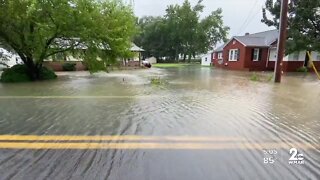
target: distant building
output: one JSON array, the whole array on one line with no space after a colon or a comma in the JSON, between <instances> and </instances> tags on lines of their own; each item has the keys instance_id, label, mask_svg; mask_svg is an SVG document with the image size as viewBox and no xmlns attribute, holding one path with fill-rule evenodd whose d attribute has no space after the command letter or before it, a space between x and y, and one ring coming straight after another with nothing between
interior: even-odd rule
<instances>
[{"instance_id":1,"label":"distant building","mask_svg":"<svg viewBox=\"0 0 320 180\"><path fill-rule=\"evenodd\" d=\"M45 60L44 65L56 71L62 71L62 65L66 62L71 62L76 64L76 70L87 70L87 68L83 63L82 64L83 60L81 57L76 57L78 56L68 53L58 53L49 58ZM126 58L118 57L118 62L119 60L121 66L136 67L140 67L141 65L141 54L144 50L133 43L132 44L130 50L132 53L132 57L128 58ZM86 51L88 47L87 46L83 44L78 44L75 49L79 50L80 51ZM62 47L69 47L70 42L66 40L66 41L62 40L60 43ZM109 47L105 47L101 46L101 49L109 49Z\"/></svg>"},{"instance_id":2,"label":"distant building","mask_svg":"<svg viewBox=\"0 0 320 180\"><path fill-rule=\"evenodd\" d=\"M212 52L205 54L201 56L201 65L206 66L211 66L212 60Z\"/></svg>"},{"instance_id":3,"label":"distant building","mask_svg":"<svg viewBox=\"0 0 320 180\"><path fill-rule=\"evenodd\" d=\"M157 59L154 57L150 57L145 60L152 64L156 64L157 63Z\"/></svg>"},{"instance_id":4,"label":"distant building","mask_svg":"<svg viewBox=\"0 0 320 180\"><path fill-rule=\"evenodd\" d=\"M0 48L0 62L5 64L9 66L10 67L14 66L14 65L23 63L20 57L15 53L7 51L6 49Z\"/></svg>"},{"instance_id":5,"label":"distant building","mask_svg":"<svg viewBox=\"0 0 320 180\"><path fill-rule=\"evenodd\" d=\"M145 50L137 46L136 44L132 43L130 50L133 54L133 56L131 58L123 59L123 65L126 66L133 66L140 67L142 62L141 61L141 53L145 51Z\"/></svg>"},{"instance_id":6,"label":"distant building","mask_svg":"<svg viewBox=\"0 0 320 180\"><path fill-rule=\"evenodd\" d=\"M278 30L272 30L253 34L247 34L243 36L235 36L230 39L227 43L220 47L214 50L212 62L216 67L233 70L263 71L269 70L273 70L275 66L276 56L277 50L278 34ZM309 59L305 51L300 51L287 55L283 60L283 71L287 72L290 71L295 71L299 68L308 65ZM313 59L315 64L317 68L320 68L320 52L312 52Z\"/></svg>"}]
</instances>

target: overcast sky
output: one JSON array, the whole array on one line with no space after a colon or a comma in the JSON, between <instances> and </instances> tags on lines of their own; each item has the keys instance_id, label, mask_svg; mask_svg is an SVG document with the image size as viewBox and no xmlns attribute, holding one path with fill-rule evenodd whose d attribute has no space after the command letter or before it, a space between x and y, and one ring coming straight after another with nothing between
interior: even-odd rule
<instances>
[{"instance_id":1,"label":"overcast sky","mask_svg":"<svg viewBox=\"0 0 320 180\"><path fill-rule=\"evenodd\" d=\"M261 31L273 29L261 23L262 14L261 10L266 0L204 0L202 5L205 5L204 13L200 16L204 17L210 14L210 13L218 8L223 8L223 19L225 24L231 28L230 30L229 37L237 35L244 35L246 32L253 33ZM140 17L153 15L152 16L164 15L166 9L168 5L173 4L182 4L184 0L134 0L134 9L136 16ZM193 6L199 0L189 0Z\"/></svg>"}]
</instances>

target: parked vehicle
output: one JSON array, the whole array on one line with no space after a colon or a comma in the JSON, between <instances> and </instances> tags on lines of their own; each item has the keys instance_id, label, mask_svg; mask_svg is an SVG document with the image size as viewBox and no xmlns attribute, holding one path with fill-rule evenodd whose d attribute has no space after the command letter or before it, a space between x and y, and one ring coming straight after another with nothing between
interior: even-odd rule
<instances>
[{"instance_id":1,"label":"parked vehicle","mask_svg":"<svg viewBox=\"0 0 320 180\"><path fill-rule=\"evenodd\" d=\"M150 62L146 61L142 61L142 65L146 67L151 68L152 66Z\"/></svg>"}]
</instances>

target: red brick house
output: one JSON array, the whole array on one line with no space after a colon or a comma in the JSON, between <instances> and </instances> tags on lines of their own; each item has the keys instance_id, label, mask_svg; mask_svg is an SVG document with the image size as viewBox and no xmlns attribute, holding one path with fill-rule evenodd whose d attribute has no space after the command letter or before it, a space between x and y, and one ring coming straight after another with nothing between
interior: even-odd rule
<instances>
[{"instance_id":1,"label":"red brick house","mask_svg":"<svg viewBox=\"0 0 320 180\"><path fill-rule=\"evenodd\" d=\"M253 34L247 34L243 36L235 36L230 39L227 43L213 51L213 56L212 63L217 67L233 70L260 71L273 70L275 65L276 57L276 50L278 34L278 30L272 30ZM283 59L283 71L295 71L299 68L308 65L309 58L306 55L306 51L303 51L291 54L290 54ZM313 60L315 61L314 63L320 70L320 53L316 52L312 52Z\"/></svg>"}]
</instances>

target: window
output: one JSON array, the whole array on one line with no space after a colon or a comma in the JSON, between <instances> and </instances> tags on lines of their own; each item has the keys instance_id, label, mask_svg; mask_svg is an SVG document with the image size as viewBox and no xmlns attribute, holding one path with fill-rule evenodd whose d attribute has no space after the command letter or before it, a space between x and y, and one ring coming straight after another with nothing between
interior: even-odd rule
<instances>
[{"instance_id":1,"label":"window","mask_svg":"<svg viewBox=\"0 0 320 180\"><path fill-rule=\"evenodd\" d=\"M218 59L223 59L223 53L218 53Z\"/></svg>"},{"instance_id":2,"label":"window","mask_svg":"<svg viewBox=\"0 0 320 180\"><path fill-rule=\"evenodd\" d=\"M207 57L206 56L205 61L207 61Z\"/></svg>"},{"instance_id":3,"label":"window","mask_svg":"<svg viewBox=\"0 0 320 180\"><path fill-rule=\"evenodd\" d=\"M258 48L254 48L253 51L253 55L252 60L255 61L259 61L260 60L259 55L260 57L260 49Z\"/></svg>"},{"instance_id":4,"label":"window","mask_svg":"<svg viewBox=\"0 0 320 180\"><path fill-rule=\"evenodd\" d=\"M237 61L239 58L239 50L237 49L232 49L230 50L229 51L229 61Z\"/></svg>"}]
</instances>

